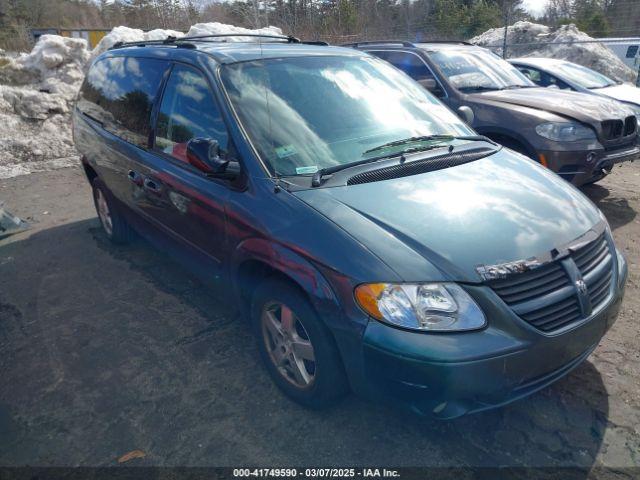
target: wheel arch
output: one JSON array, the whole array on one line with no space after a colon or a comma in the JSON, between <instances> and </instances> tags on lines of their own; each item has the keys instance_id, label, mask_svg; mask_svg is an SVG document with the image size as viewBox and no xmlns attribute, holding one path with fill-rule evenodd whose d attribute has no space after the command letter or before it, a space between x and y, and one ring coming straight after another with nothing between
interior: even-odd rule
<instances>
[{"instance_id":1,"label":"wheel arch","mask_svg":"<svg viewBox=\"0 0 640 480\"><path fill-rule=\"evenodd\" d=\"M502 144L500 140L505 141L507 147L515 150L537 161L538 161L537 151L528 141L524 136L511 130L493 127L491 128L480 128L476 129L480 134L485 135L497 142ZM515 143L516 149L508 144L514 145Z\"/></svg>"},{"instance_id":2,"label":"wheel arch","mask_svg":"<svg viewBox=\"0 0 640 480\"><path fill-rule=\"evenodd\" d=\"M90 184L92 184L94 179L98 177L98 174L96 170L90 165L84 156L81 161L86 177Z\"/></svg>"},{"instance_id":3,"label":"wheel arch","mask_svg":"<svg viewBox=\"0 0 640 480\"><path fill-rule=\"evenodd\" d=\"M334 314L340 309L339 300L329 282L321 272L308 260L299 253L280 244L263 239L254 238L243 241L236 250L231 270L232 283L234 288L234 292L243 309L247 309L250 302L254 286L261 281L272 276L277 276L295 285L306 297L319 315L323 318L328 311Z\"/></svg>"}]
</instances>

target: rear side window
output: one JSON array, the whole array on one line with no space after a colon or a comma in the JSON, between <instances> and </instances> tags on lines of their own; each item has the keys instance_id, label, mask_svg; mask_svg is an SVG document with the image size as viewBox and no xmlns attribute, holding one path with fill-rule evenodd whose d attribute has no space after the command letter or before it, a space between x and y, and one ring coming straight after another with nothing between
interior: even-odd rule
<instances>
[{"instance_id":1,"label":"rear side window","mask_svg":"<svg viewBox=\"0 0 640 480\"><path fill-rule=\"evenodd\" d=\"M539 85L542 81L541 76L541 72L538 70L530 67L526 67L518 66L516 67L528 78L535 83Z\"/></svg>"},{"instance_id":2,"label":"rear side window","mask_svg":"<svg viewBox=\"0 0 640 480\"><path fill-rule=\"evenodd\" d=\"M196 137L211 138L218 141L222 151L226 151L228 146L228 135L227 130L211 91L203 74L192 68L182 65L175 65L165 88L158 117L156 132L156 147L177 159L186 162L186 146L188 141Z\"/></svg>"},{"instance_id":3,"label":"rear side window","mask_svg":"<svg viewBox=\"0 0 640 480\"><path fill-rule=\"evenodd\" d=\"M102 123L105 129L128 142L144 148L147 147L150 131L150 121L152 106L164 73L168 67L168 63L161 60L129 57L113 57L98 61L92 66L83 85L78 103L79 109L88 116Z\"/></svg>"},{"instance_id":4,"label":"rear side window","mask_svg":"<svg viewBox=\"0 0 640 480\"><path fill-rule=\"evenodd\" d=\"M636 54L637 55L639 47L638 45L631 45L633 46L629 46L626 53L626 58L635 58Z\"/></svg>"},{"instance_id":5,"label":"rear side window","mask_svg":"<svg viewBox=\"0 0 640 480\"><path fill-rule=\"evenodd\" d=\"M417 56L411 53L391 51L375 51L374 54L390 63L407 74L415 80L431 79L435 78L424 62Z\"/></svg>"},{"instance_id":6,"label":"rear side window","mask_svg":"<svg viewBox=\"0 0 640 480\"><path fill-rule=\"evenodd\" d=\"M571 90L572 89L568 84L556 77L547 73L529 66L525 67L521 66L516 66L525 76L538 85L544 87L548 87L553 86L557 87L561 89Z\"/></svg>"}]
</instances>

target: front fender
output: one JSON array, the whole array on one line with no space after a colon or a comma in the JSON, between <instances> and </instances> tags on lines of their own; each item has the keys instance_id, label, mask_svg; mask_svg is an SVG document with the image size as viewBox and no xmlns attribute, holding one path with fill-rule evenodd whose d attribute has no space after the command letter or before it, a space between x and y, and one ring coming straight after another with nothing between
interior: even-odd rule
<instances>
[{"instance_id":1,"label":"front fender","mask_svg":"<svg viewBox=\"0 0 640 480\"><path fill-rule=\"evenodd\" d=\"M265 239L257 238L251 238L243 241L239 244L234 253L231 265L231 274L234 290L238 298L242 298L241 292L244 286L240 284L242 266L249 262L259 262L270 269L278 272L299 286L307 295L315 310L326 323L335 328L343 317L343 312L349 308L345 303L345 295L351 295L351 285L346 279L342 282L337 281L338 287L341 291L338 295L323 272L328 272L328 269L315 265L302 254L282 244ZM329 274L338 277L334 272Z\"/></svg>"},{"instance_id":2,"label":"front fender","mask_svg":"<svg viewBox=\"0 0 640 480\"><path fill-rule=\"evenodd\" d=\"M362 378L363 370L361 348L361 340L369 320L368 316L356 305L353 296L354 284L346 277L327 267L319 265L307 258L304 254L279 243L259 238L249 238L240 243L232 258L231 271L234 290L242 305L247 306L241 295L243 286L239 284L242 266L249 262L258 262L295 282L306 294L319 317L329 329L337 345L353 391L366 392L366 381ZM243 313L249 314L248 309Z\"/></svg>"}]
</instances>

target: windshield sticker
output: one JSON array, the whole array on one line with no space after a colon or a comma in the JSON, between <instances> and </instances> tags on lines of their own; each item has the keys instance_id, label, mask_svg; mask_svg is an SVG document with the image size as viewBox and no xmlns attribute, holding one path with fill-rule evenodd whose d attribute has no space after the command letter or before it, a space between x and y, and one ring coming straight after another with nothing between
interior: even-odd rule
<instances>
[{"instance_id":1,"label":"windshield sticker","mask_svg":"<svg viewBox=\"0 0 640 480\"><path fill-rule=\"evenodd\" d=\"M281 159L287 158L296 154L297 153L295 147L292 145L286 145L275 148L275 151L278 157Z\"/></svg>"},{"instance_id":2,"label":"windshield sticker","mask_svg":"<svg viewBox=\"0 0 640 480\"><path fill-rule=\"evenodd\" d=\"M296 167L296 174L312 174L317 172L319 167L315 166L306 166L304 167Z\"/></svg>"}]
</instances>

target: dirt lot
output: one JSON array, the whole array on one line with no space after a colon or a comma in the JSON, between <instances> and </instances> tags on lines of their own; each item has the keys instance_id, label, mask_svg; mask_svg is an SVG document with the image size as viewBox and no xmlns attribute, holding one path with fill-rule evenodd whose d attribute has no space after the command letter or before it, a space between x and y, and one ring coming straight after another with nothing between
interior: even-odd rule
<instances>
[{"instance_id":1,"label":"dirt lot","mask_svg":"<svg viewBox=\"0 0 640 480\"><path fill-rule=\"evenodd\" d=\"M146 458L130 461L131 465L283 466L318 465L355 466L615 466L601 476L632 479L633 473L624 467L640 466L640 343L638 323L640 308L640 162L620 167L599 185L584 189L610 220L617 243L629 259L630 277L620 319L587 362L563 380L533 396L502 409L446 422L425 419L351 397L328 412L310 412L290 402L272 385L261 365L250 332L228 301L203 287L178 265L141 241L122 249L111 246L99 230L88 187L79 169L70 168L0 180L0 199L5 201L9 210L32 223L33 229L0 242L0 465L115 465L119 456L136 448L146 452Z\"/></svg>"}]
</instances>

